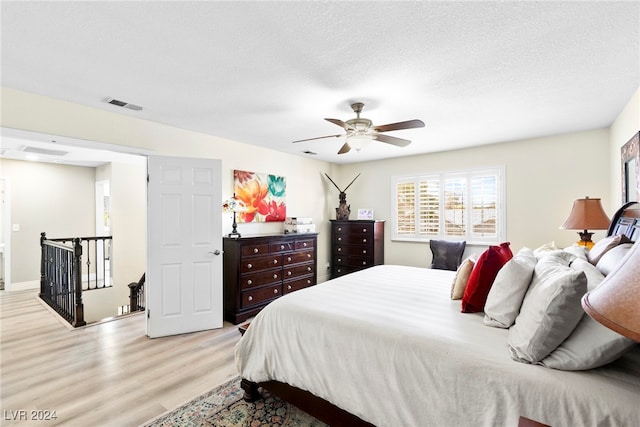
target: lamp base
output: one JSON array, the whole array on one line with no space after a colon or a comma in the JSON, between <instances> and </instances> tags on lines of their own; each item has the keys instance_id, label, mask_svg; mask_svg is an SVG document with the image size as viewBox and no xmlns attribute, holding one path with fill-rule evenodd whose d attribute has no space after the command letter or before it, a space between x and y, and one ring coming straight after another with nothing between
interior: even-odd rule
<instances>
[{"instance_id":1,"label":"lamp base","mask_svg":"<svg viewBox=\"0 0 640 427\"><path fill-rule=\"evenodd\" d=\"M594 246L594 242L591 240L591 236L595 233L589 232L586 230L583 231L578 233L580 237L580 241L579 241L575 243L579 246L587 247L585 248L590 249Z\"/></svg>"},{"instance_id":2,"label":"lamp base","mask_svg":"<svg viewBox=\"0 0 640 427\"><path fill-rule=\"evenodd\" d=\"M241 235L237 230L236 213L235 211L233 217L232 232L227 236L230 238L239 238L242 236Z\"/></svg>"}]
</instances>

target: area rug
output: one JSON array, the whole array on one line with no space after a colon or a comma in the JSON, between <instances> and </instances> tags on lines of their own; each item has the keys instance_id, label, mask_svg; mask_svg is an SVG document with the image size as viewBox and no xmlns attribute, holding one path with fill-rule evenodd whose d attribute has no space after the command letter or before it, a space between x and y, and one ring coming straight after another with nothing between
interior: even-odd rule
<instances>
[{"instance_id":1,"label":"area rug","mask_svg":"<svg viewBox=\"0 0 640 427\"><path fill-rule=\"evenodd\" d=\"M172 426L189 427L193 426L250 427L325 427L328 426L294 406L272 395L267 390L261 390L264 399L251 403L247 403L242 399L243 391L240 387L240 378L238 377L202 395L179 407L144 424L143 427L160 426Z\"/></svg>"}]
</instances>

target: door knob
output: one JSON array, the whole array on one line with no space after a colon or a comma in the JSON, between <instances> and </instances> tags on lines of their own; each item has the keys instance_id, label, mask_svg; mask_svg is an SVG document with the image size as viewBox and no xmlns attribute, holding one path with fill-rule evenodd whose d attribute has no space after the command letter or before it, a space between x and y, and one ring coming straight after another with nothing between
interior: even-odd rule
<instances>
[{"instance_id":1,"label":"door knob","mask_svg":"<svg viewBox=\"0 0 640 427\"><path fill-rule=\"evenodd\" d=\"M212 252L213 251L209 251L208 253L214 255L220 255L222 252L220 250L216 249L216 250Z\"/></svg>"}]
</instances>

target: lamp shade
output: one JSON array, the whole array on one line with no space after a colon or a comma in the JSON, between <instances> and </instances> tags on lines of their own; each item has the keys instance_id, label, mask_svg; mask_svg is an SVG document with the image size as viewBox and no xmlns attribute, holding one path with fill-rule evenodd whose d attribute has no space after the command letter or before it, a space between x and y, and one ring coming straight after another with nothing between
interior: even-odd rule
<instances>
[{"instance_id":1,"label":"lamp shade","mask_svg":"<svg viewBox=\"0 0 640 427\"><path fill-rule=\"evenodd\" d=\"M566 221L561 225L560 229L581 230L601 230L608 229L610 224L610 220L604 211L601 204L601 199L597 198L591 198L587 197L583 199L578 199L574 201L572 209Z\"/></svg>"},{"instance_id":2,"label":"lamp shade","mask_svg":"<svg viewBox=\"0 0 640 427\"><path fill-rule=\"evenodd\" d=\"M236 198L235 193L232 197L224 201L222 207L223 212L246 212L246 207L244 203L240 200Z\"/></svg>"},{"instance_id":3,"label":"lamp shade","mask_svg":"<svg viewBox=\"0 0 640 427\"><path fill-rule=\"evenodd\" d=\"M582 299L582 306L587 314L600 323L618 333L636 341L640 343L640 243L635 243L632 248L617 268L607 276L600 286L584 295Z\"/></svg>"}]
</instances>

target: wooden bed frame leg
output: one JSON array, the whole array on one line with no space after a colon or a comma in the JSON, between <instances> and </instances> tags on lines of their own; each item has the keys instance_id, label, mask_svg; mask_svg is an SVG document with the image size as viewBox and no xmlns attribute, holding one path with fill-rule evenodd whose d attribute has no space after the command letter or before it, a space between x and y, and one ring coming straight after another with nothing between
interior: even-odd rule
<instances>
[{"instance_id":1,"label":"wooden bed frame leg","mask_svg":"<svg viewBox=\"0 0 640 427\"><path fill-rule=\"evenodd\" d=\"M262 397L258 390L258 384L254 382L247 380L243 378L240 385L244 392L243 399L247 402L253 402L262 398Z\"/></svg>"}]
</instances>

